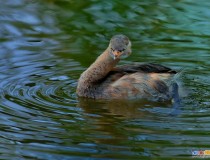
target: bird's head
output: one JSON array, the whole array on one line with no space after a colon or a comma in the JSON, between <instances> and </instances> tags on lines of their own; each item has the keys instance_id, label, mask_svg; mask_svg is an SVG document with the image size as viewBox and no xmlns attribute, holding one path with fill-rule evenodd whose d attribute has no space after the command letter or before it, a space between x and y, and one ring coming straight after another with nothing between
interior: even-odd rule
<instances>
[{"instance_id":1,"label":"bird's head","mask_svg":"<svg viewBox=\"0 0 210 160\"><path fill-rule=\"evenodd\" d=\"M109 53L114 60L117 59L124 58L130 55L131 53L131 43L128 37L124 35L116 35L112 37L110 41L108 49L109 51Z\"/></svg>"}]
</instances>

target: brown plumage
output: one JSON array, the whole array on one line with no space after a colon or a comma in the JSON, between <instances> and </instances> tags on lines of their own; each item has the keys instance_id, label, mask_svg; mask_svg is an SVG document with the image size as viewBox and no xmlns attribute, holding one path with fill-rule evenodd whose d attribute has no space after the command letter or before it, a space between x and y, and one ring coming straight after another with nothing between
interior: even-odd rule
<instances>
[{"instance_id":1,"label":"brown plumage","mask_svg":"<svg viewBox=\"0 0 210 160\"><path fill-rule=\"evenodd\" d=\"M98 99L136 99L143 98L160 101L171 100L173 93L172 95L171 83L172 76L178 72L171 69L161 65L155 64L149 64L127 65L123 66L115 67L119 61L121 57L131 55L131 43L127 36L121 35L116 35L111 39L108 47L96 60L86 71L82 73L78 82L77 91L78 96L91 98Z\"/></svg>"}]
</instances>

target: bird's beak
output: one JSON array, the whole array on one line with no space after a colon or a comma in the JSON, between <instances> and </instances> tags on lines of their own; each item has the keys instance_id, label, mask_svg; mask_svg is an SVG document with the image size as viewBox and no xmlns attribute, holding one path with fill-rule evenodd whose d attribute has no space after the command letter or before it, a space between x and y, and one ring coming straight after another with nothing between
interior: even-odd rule
<instances>
[{"instance_id":1,"label":"bird's beak","mask_svg":"<svg viewBox=\"0 0 210 160\"><path fill-rule=\"evenodd\" d=\"M122 53L122 52L116 50L112 52L114 60L120 57Z\"/></svg>"}]
</instances>

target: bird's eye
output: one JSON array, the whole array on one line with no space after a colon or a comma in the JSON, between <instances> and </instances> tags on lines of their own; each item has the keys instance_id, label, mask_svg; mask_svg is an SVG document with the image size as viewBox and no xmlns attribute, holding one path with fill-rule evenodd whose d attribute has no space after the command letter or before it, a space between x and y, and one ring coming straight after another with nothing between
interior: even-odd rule
<instances>
[{"instance_id":1,"label":"bird's eye","mask_svg":"<svg viewBox=\"0 0 210 160\"><path fill-rule=\"evenodd\" d=\"M125 47L124 49L123 49L117 51L122 52L126 50ZM113 53L115 51L112 47L111 50Z\"/></svg>"},{"instance_id":2,"label":"bird's eye","mask_svg":"<svg viewBox=\"0 0 210 160\"><path fill-rule=\"evenodd\" d=\"M121 50L117 50L120 52L122 52L126 50L125 48Z\"/></svg>"}]
</instances>

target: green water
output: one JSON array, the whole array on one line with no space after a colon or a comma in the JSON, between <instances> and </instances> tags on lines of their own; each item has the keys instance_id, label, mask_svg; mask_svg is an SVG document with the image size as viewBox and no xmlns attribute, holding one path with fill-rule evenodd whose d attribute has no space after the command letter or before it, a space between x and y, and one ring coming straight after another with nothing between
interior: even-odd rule
<instances>
[{"instance_id":1,"label":"green water","mask_svg":"<svg viewBox=\"0 0 210 160\"><path fill-rule=\"evenodd\" d=\"M210 62L210 2L203 0L195 1L185 0L179 1L169 0L119 1L121 0L109 1L39 0L1 0L0 11L0 159L99 159L193 159L192 151L210 149L210 100L209 70ZM173 109L170 104L133 101L124 101L120 102L112 101L104 101L82 100L78 99L75 93L78 77L96 58L107 46L110 38L117 33L122 33L128 36L132 42L132 55L128 58L123 60L120 64L130 64L134 62L153 62L165 65L182 72L179 78L184 94L182 98L182 106L175 116L169 116Z\"/></svg>"}]
</instances>

